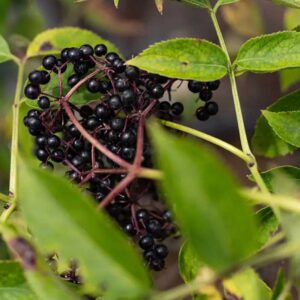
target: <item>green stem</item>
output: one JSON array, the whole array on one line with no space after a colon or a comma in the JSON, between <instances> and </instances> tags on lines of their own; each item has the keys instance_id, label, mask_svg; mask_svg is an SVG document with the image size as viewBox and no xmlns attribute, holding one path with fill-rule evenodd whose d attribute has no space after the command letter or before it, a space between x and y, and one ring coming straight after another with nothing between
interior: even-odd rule
<instances>
[{"instance_id":1,"label":"green stem","mask_svg":"<svg viewBox=\"0 0 300 300\"><path fill-rule=\"evenodd\" d=\"M249 145L245 127L241 106L238 92L234 70L232 66L231 60L227 49L225 41L223 36L214 10L210 8L210 15L218 37L221 47L225 54L227 58L228 64L228 75L229 75L232 92L234 105L237 121L240 139L243 152L252 160L248 165L250 171L257 184L261 190L261 191L265 193L269 193L269 192L258 170L257 165L256 159L252 153Z\"/></svg>"},{"instance_id":2,"label":"green stem","mask_svg":"<svg viewBox=\"0 0 300 300\"><path fill-rule=\"evenodd\" d=\"M19 115L20 101L22 93L23 81L25 64L25 60L19 64L17 82L15 96L12 111L13 111L12 124L12 129L11 152L10 170L9 191L9 195L11 199L16 199L17 183L17 168L18 146L18 142L19 120Z\"/></svg>"},{"instance_id":3,"label":"green stem","mask_svg":"<svg viewBox=\"0 0 300 300\"><path fill-rule=\"evenodd\" d=\"M8 196L4 194L0 193L0 200L6 202L8 202L10 200L9 196Z\"/></svg>"},{"instance_id":4,"label":"green stem","mask_svg":"<svg viewBox=\"0 0 300 300\"><path fill-rule=\"evenodd\" d=\"M281 195L277 195L264 193L260 192L250 191L248 189L241 191L241 193L245 198L250 200L254 203L257 204L261 204L273 206L277 208L277 209L280 208L287 211L300 214L300 204L298 200L298 199L292 197Z\"/></svg>"},{"instance_id":5,"label":"green stem","mask_svg":"<svg viewBox=\"0 0 300 300\"><path fill-rule=\"evenodd\" d=\"M168 121L162 120L161 119L161 123L166 126L189 134L209 142L218 146L230 152L243 160L247 163L252 163L252 159L242 151L241 150L226 142L222 140L210 135L200 131L183 125Z\"/></svg>"},{"instance_id":6,"label":"green stem","mask_svg":"<svg viewBox=\"0 0 300 300\"><path fill-rule=\"evenodd\" d=\"M141 168L138 173L138 177L150 179L155 180L161 180L163 178L163 174L162 171L154 169L145 168Z\"/></svg>"},{"instance_id":7,"label":"green stem","mask_svg":"<svg viewBox=\"0 0 300 300\"><path fill-rule=\"evenodd\" d=\"M189 295L192 295L198 292L199 292L200 289L213 284L217 279L218 278L214 275L209 275L211 276L207 276L204 278L197 278L189 284L181 285L172 289L170 289L164 292L159 293L150 298L152 300L169 300L182 299Z\"/></svg>"}]
</instances>

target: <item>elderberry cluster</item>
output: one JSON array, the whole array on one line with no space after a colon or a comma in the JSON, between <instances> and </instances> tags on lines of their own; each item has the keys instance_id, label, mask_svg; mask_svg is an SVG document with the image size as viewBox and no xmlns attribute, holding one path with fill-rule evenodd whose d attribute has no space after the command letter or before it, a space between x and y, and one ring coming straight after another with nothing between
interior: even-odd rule
<instances>
[{"instance_id":1,"label":"elderberry cluster","mask_svg":"<svg viewBox=\"0 0 300 300\"><path fill-rule=\"evenodd\" d=\"M50 55L43 57L41 69L32 71L28 77L28 82L24 91L26 97L36 103L37 108L29 111L23 121L31 135L35 137L36 148L34 152L42 167L52 169L60 162L65 168L65 176L88 192L100 207L105 202L105 209L138 244L143 251L145 260L151 269L158 271L163 269L168 252L167 246L163 243L165 239L176 234L176 227L172 220L170 212L166 210L153 183L148 180L136 179L107 201L110 196L127 174L112 157L98 147L99 143L111 153L127 163L134 164L136 160L141 162L139 167L152 168L152 150L144 127L139 131L141 119L154 115L165 120L178 120L185 109L181 102L173 102L171 93L176 80L143 71L133 66L126 66L120 55L109 51L103 43L94 47L85 44L79 48L64 48L58 56ZM219 82L202 83L191 81L188 84L190 91L199 93L202 100L209 101L213 92L218 87ZM75 105L72 100L73 96L82 97L87 92L93 99L86 105ZM211 115L217 113L212 109L213 101L204 105L204 110ZM54 83L57 87L51 92L47 91L47 87ZM139 140L143 142L138 152ZM150 203L145 203L145 199L150 199ZM169 99L164 99L167 94Z\"/></svg>"}]
</instances>

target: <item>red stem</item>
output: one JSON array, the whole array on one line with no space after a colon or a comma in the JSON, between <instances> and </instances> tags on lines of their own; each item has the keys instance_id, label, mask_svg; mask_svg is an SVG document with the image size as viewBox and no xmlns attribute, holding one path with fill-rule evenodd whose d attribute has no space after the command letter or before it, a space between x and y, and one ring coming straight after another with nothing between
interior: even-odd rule
<instances>
[{"instance_id":1,"label":"red stem","mask_svg":"<svg viewBox=\"0 0 300 300\"><path fill-rule=\"evenodd\" d=\"M126 177L115 186L105 198L98 206L98 209L106 207L112 200L124 190L125 190L128 185L136 178L136 175L132 173L129 173Z\"/></svg>"},{"instance_id":2,"label":"red stem","mask_svg":"<svg viewBox=\"0 0 300 300\"><path fill-rule=\"evenodd\" d=\"M73 113L70 107L68 102L62 100L61 104L63 107L68 116L71 121L76 127L85 139L89 141L92 145L114 162L122 167L126 169L128 169L132 166L130 164L116 155L108 149L92 136L87 132L77 119Z\"/></svg>"}]
</instances>

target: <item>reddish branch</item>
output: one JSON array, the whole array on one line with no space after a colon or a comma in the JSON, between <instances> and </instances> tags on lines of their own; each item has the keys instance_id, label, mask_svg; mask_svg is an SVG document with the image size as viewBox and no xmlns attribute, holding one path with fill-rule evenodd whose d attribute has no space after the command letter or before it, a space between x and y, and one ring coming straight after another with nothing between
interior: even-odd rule
<instances>
[{"instance_id":1,"label":"reddish branch","mask_svg":"<svg viewBox=\"0 0 300 300\"><path fill-rule=\"evenodd\" d=\"M70 105L69 101L73 94L85 83L103 70L99 66L99 68L82 79L73 87L69 91L64 97L63 95L63 91L61 71L59 69L58 71L60 94L59 102L71 121L76 127L83 137L91 143L92 147L92 159L95 163L95 149L97 149L115 163L122 168L110 169L95 169L95 165L93 163L92 169L86 177L81 182L81 186L96 174L123 174L127 173L127 176L116 185L98 206L98 208L102 208L108 205L113 199L127 188L129 184L137 178L139 173L144 168L141 168L143 157L145 123L145 121L147 116L156 104L158 100L153 100L144 111L136 114L139 119L139 123L138 127L137 136L136 152L133 164L131 164L121 158L112 152L103 145L87 131L85 129L77 119Z\"/></svg>"}]
</instances>

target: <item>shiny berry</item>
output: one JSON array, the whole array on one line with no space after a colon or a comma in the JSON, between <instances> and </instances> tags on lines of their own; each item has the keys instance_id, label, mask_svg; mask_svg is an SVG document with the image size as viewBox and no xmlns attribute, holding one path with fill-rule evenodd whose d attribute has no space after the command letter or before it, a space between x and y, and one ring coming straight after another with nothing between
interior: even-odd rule
<instances>
[{"instance_id":1,"label":"shiny berry","mask_svg":"<svg viewBox=\"0 0 300 300\"><path fill-rule=\"evenodd\" d=\"M169 102L165 101L164 101L160 103L159 104L159 109L165 111L167 111L171 109L171 104Z\"/></svg>"},{"instance_id":2,"label":"shiny berry","mask_svg":"<svg viewBox=\"0 0 300 300\"><path fill-rule=\"evenodd\" d=\"M82 45L80 48L81 51L84 58L88 58L94 54L94 50L92 46L85 44L87 45Z\"/></svg>"},{"instance_id":3,"label":"shiny berry","mask_svg":"<svg viewBox=\"0 0 300 300\"><path fill-rule=\"evenodd\" d=\"M49 82L51 78L50 74L46 71L44 70L41 71L42 77L42 78L40 82L40 84L44 85L45 84L49 83Z\"/></svg>"},{"instance_id":4,"label":"shiny berry","mask_svg":"<svg viewBox=\"0 0 300 300\"><path fill-rule=\"evenodd\" d=\"M93 78L89 80L87 84L87 87L88 91L92 92L90 93L95 93L99 92L100 86L100 81L98 79L94 78Z\"/></svg>"},{"instance_id":5,"label":"shiny berry","mask_svg":"<svg viewBox=\"0 0 300 300\"><path fill-rule=\"evenodd\" d=\"M136 136L132 131L128 130L124 132L121 135L121 143L125 146L133 146L136 142Z\"/></svg>"},{"instance_id":6,"label":"shiny berry","mask_svg":"<svg viewBox=\"0 0 300 300\"><path fill-rule=\"evenodd\" d=\"M192 80L188 82L188 89L193 93L199 93L205 86L206 85L202 82L194 81Z\"/></svg>"},{"instance_id":7,"label":"shiny berry","mask_svg":"<svg viewBox=\"0 0 300 300\"><path fill-rule=\"evenodd\" d=\"M70 58L68 58L68 54L69 48L64 48L61 52L61 59L64 63L65 62Z\"/></svg>"},{"instance_id":8,"label":"shiny berry","mask_svg":"<svg viewBox=\"0 0 300 300\"><path fill-rule=\"evenodd\" d=\"M202 107L198 108L196 111L196 115L197 119L201 121L205 121L208 120L210 115L209 114L206 109L205 109Z\"/></svg>"},{"instance_id":9,"label":"shiny berry","mask_svg":"<svg viewBox=\"0 0 300 300\"><path fill-rule=\"evenodd\" d=\"M61 143L61 141L59 137L55 135L52 135L48 137L47 140L47 146L52 149L55 149L59 147Z\"/></svg>"},{"instance_id":10,"label":"shiny berry","mask_svg":"<svg viewBox=\"0 0 300 300\"><path fill-rule=\"evenodd\" d=\"M82 57L82 53L80 49L76 48L70 48L68 51L68 59L72 61L72 62L76 62L77 61Z\"/></svg>"},{"instance_id":11,"label":"shiny berry","mask_svg":"<svg viewBox=\"0 0 300 300\"><path fill-rule=\"evenodd\" d=\"M106 106L102 104L98 104L100 105L97 105L95 109L95 113L98 118L102 120L104 120L108 119L111 115L112 113L110 109Z\"/></svg>"},{"instance_id":12,"label":"shiny berry","mask_svg":"<svg viewBox=\"0 0 300 300\"><path fill-rule=\"evenodd\" d=\"M110 125L111 129L116 131L120 131L124 128L125 124L125 123L124 119L118 118L114 118L112 119L111 120Z\"/></svg>"},{"instance_id":13,"label":"shiny berry","mask_svg":"<svg viewBox=\"0 0 300 300\"><path fill-rule=\"evenodd\" d=\"M107 52L107 47L103 44L99 44L94 47L94 51L97 56L102 56L106 54Z\"/></svg>"},{"instance_id":14,"label":"shiny berry","mask_svg":"<svg viewBox=\"0 0 300 300\"><path fill-rule=\"evenodd\" d=\"M168 254L168 250L167 246L166 246L163 244L159 244L158 246L157 244L154 248L155 253L158 258L162 259L166 258Z\"/></svg>"},{"instance_id":15,"label":"shiny berry","mask_svg":"<svg viewBox=\"0 0 300 300\"><path fill-rule=\"evenodd\" d=\"M155 271L160 271L164 268L165 264L164 260L160 259L153 259L155 260L151 260L150 264L150 268L154 270Z\"/></svg>"},{"instance_id":16,"label":"shiny berry","mask_svg":"<svg viewBox=\"0 0 300 300\"><path fill-rule=\"evenodd\" d=\"M135 154L135 150L134 148L124 147L121 150L121 157L125 159L125 160L132 161L134 158Z\"/></svg>"},{"instance_id":17,"label":"shiny berry","mask_svg":"<svg viewBox=\"0 0 300 300\"><path fill-rule=\"evenodd\" d=\"M34 84L30 84L26 86L25 89L24 93L26 97L33 100L37 99L41 91L40 90L39 86L33 85Z\"/></svg>"},{"instance_id":18,"label":"shiny berry","mask_svg":"<svg viewBox=\"0 0 300 300\"><path fill-rule=\"evenodd\" d=\"M137 99L136 96L136 95L133 90L129 89L125 90L122 94L122 101L125 106L129 106L135 103Z\"/></svg>"},{"instance_id":19,"label":"shiny berry","mask_svg":"<svg viewBox=\"0 0 300 300\"><path fill-rule=\"evenodd\" d=\"M154 244L154 239L149 235L145 235L140 238L139 243L140 247L145 250L149 250Z\"/></svg>"},{"instance_id":20,"label":"shiny berry","mask_svg":"<svg viewBox=\"0 0 300 300\"><path fill-rule=\"evenodd\" d=\"M61 162L65 159L65 155L63 151L64 150L58 149L56 150L54 150L51 154L51 159L55 162Z\"/></svg>"},{"instance_id":21,"label":"shiny berry","mask_svg":"<svg viewBox=\"0 0 300 300\"><path fill-rule=\"evenodd\" d=\"M43 75L41 71L36 70L31 72L30 72L28 76L29 81L34 85L39 85L43 79Z\"/></svg>"},{"instance_id":22,"label":"shiny berry","mask_svg":"<svg viewBox=\"0 0 300 300\"><path fill-rule=\"evenodd\" d=\"M107 101L107 102L109 106L112 110L117 110L121 108L122 107L122 103L121 99L119 95L114 95L110 97Z\"/></svg>"},{"instance_id":23,"label":"shiny berry","mask_svg":"<svg viewBox=\"0 0 300 300\"><path fill-rule=\"evenodd\" d=\"M138 68L134 66L127 66L125 72L126 77L130 79L130 80L134 80L138 78L140 74L140 72Z\"/></svg>"},{"instance_id":24,"label":"shiny berry","mask_svg":"<svg viewBox=\"0 0 300 300\"><path fill-rule=\"evenodd\" d=\"M133 236L136 234L136 231L132 223L129 223L125 225L124 228L125 231L128 235Z\"/></svg>"},{"instance_id":25,"label":"shiny berry","mask_svg":"<svg viewBox=\"0 0 300 300\"><path fill-rule=\"evenodd\" d=\"M119 58L119 57L116 53L112 52L108 52L110 53L107 53L105 57L107 61L111 63L112 64L115 60Z\"/></svg>"},{"instance_id":26,"label":"shiny berry","mask_svg":"<svg viewBox=\"0 0 300 300\"><path fill-rule=\"evenodd\" d=\"M48 159L49 155L47 151L41 148L38 148L35 152L36 156L40 161L44 162Z\"/></svg>"},{"instance_id":27,"label":"shiny berry","mask_svg":"<svg viewBox=\"0 0 300 300\"><path fill-rule=\"evenodd\" d=\"M183 113L184 109L184 108L183 104L179 102L174 102L176 103L172 104L171 108L171 112L175 115L179 115Z\"/></svg>"},{"instance_id":28,"label":"shiny berry","mask_svg":"<svg viewBox=\"0 0 300 300\"><path fill-rule=\"evenodd\" d=\"M125 79L121 78L119 79L115 82L115 86L118 91L121 92L122 92L129 88L129 84L128 83Z\"/></svg>"},{"instance_id":29,"label":"shiny berry","mask_svg":"<svg viewBox=\"0 0 300 300\"><path fill-rule=\"evenodd\" d=\"M45 96L41 96L38 101L38 106L42 109L48 109L50 106L50 102L49 98Z\"/></svg>"},{"instance_id":30,"label":"shiny berry","mask_svg":"<svg viewBox=\"0 0 300 300\"><path fill-rule=\"evenodd\" d=\"M48 55L43 58L42 64L44 68L48 70L52 70L56 65L57 61L56 57L53 55Z\"/></svg>"},{"instance_id":31,"label":"shiny berry","mask_svg":"<svg viewBox=\"0 0 300 300\"><path fill-rule=\"evenodd\" d=\"M209 115L216 115L218 112L218 104L215 102L211 101L211 102L206 103L205 108Z\"/></svg>"},{"instance_id":32,"label":"shiny berry","mask_svg":"<svg viewBox=\"0 0 300 300\"><path fill-rule=\"evenodd\" d=\"M75 86L80 80L80 77L76 74L71 75L68 79L68 85L71 87Z\"/></svg>"},{"instance_id":33,"label":"shiny berry","mask_svg":"<svg viewBox=\"0 0 300 300\"><path fill-rule=\"evenodd\" d=\"M150 94L153 98L158 99L160 99L164 94L164 88L160 85L156 85L151 89L150 90Z\"/></svg>"}]
</instances>

